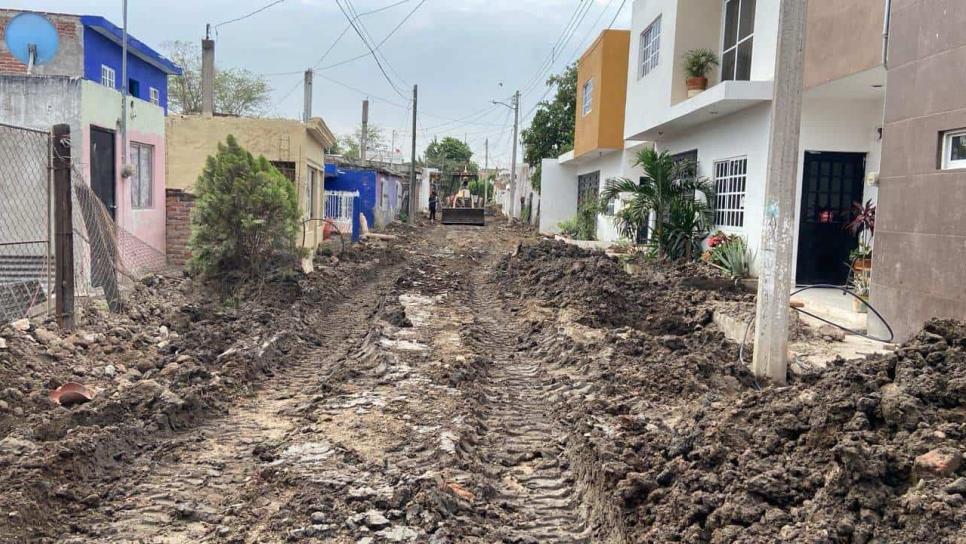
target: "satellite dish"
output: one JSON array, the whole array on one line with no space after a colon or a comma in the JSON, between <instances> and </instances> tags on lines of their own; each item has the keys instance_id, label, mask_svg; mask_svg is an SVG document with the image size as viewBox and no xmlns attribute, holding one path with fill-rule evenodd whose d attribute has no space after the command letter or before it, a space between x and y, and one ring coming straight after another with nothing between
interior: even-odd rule
<instances>
[{"instance_id":1,"label":"satellite dish","mask_svg":"<svg viewBox=\"0 0 966 544\"><path fill-rule=\"evenodd\" d=\"M59 39L56 28L51 21L42 15L35 13L21 13L9 21L4 31L6 47L16 59L28 66L28 74L32 71L33 66L46 64L52 61L56 55L58 49Z\"/></svg>"}]
</instances>

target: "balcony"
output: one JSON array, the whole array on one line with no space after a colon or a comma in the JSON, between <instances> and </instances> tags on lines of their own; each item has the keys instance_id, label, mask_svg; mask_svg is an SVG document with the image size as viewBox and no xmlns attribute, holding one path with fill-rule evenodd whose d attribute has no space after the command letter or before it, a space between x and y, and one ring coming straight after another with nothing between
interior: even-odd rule
<instances>
[{"instance_id":1,"label":"balcony","mask_svg":"<svg viewBox=\"0 0 966 544\"><path fill-rule=\"evenodd\" d=\"M650 141L660 141L664 138L699 125L752 107L773 100L773 81L724 81L694 97L671 106L664 117L657 120L644 127L641 131L628 137L629 140Z\"/></svg>"}]
</instances>

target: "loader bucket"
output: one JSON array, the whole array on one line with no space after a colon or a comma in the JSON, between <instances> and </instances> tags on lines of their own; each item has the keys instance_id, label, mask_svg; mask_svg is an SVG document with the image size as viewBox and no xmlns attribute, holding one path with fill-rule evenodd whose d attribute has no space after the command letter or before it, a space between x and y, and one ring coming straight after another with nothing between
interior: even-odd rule
<instances>
[{"instance_id":1,"label":"loader bucket","mask_svg":"<svg viewBox=\"0 0 966 544\"><path fill-rule=\"evenodd\" d=\"M442 224L447 225L462 225L485 226L484 215L484 208L442 208Z\"/></svg>"}]
</instances>

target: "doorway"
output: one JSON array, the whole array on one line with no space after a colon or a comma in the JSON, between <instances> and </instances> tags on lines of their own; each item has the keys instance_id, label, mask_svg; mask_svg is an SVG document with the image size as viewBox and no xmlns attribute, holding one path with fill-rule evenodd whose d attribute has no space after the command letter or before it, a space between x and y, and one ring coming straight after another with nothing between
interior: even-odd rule
<instances>
[{"instance_id":1,"label":"doorway","mask_svg":"<svg viewBox=\"0 0 966 544\"><path fill-rule=\"evenodd\" d=\"M852 203L862 201L866 157L865 153L821 152L807 151L804 160L796 283L802 285L828 284L833 285L844 285L848 279L850 266L848 261L850 252L858 246L858 239L845 229L851 218Z\"/></svg>"},{"instance_id":2,"label":"doorway","mask_svg":"<svg viewBox=\"0 0 966 544\"><path fill-rule=\"evenodd\" d=\"M108 210L112 218L116 220L116 162L115 133L109 130L91 126L90 131L91 142L90 149L90 165L91 187L95 194Z\"/></svg>"}]
</instances>

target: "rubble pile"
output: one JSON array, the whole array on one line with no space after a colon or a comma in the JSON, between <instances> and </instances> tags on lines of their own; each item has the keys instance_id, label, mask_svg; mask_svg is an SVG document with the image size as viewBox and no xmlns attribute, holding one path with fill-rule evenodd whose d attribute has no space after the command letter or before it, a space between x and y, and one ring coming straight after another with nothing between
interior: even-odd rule
<instances>
[{"instance_id":1,"label":"rubble pile","mask_svg":"<svg viewBox=\"0 0 966 544\"><path fill-rule=\"evenodd\" d=\"M707 299L736 296L724 289L708 289L671 271L660 281L628 279L607 256L545 241L503 261L501 280L510 293L534 294L556 312L564 327L543 324L531 331L529 339L549 367L589 385L562 394L554 409L573 429L567 439L569 459L599 539L629 542L814 542L819 543L916 542L961 543L966 538L966 362L966 324L936 320L894 354L832 363L826 370L793 377L788 387L759 387L744 366L736 363L737 349L701 317ZM566 326L575 311L597 332L577 334ZM632 320L617 319L616 311L629 311Z\"/></svg>"},{"instance_id":2,"label":"rubble pile","mask_svg":"<svg viewBox=\"0 0 966 544\"><path fill-rule=\"evenodd\" d=\"M226 409L238 395L250 392L265 377L318 341L312 320L326 301L334 301L378 271L381 263L400 259L394 250L371 249L366 256L347 254L342 258L324 257L315 274L286 273L249 287L245 297L225 298L213 295L211 287L185 277L150 276L125 295L127 303L122 313L113 314L93 303L81 306L75 331L60 331L52 320L0 325L0 477L6 484L0 495L0 512L7 521L0 525L0 540L41 538L58 525L58 517L79 512L107 498L111 473L139 451L156 447L168 434ZM58 405L49 398L50 392L70 382L81 384L94 393L92 401L67 407Z\"/></svg>"}]
</instances>

